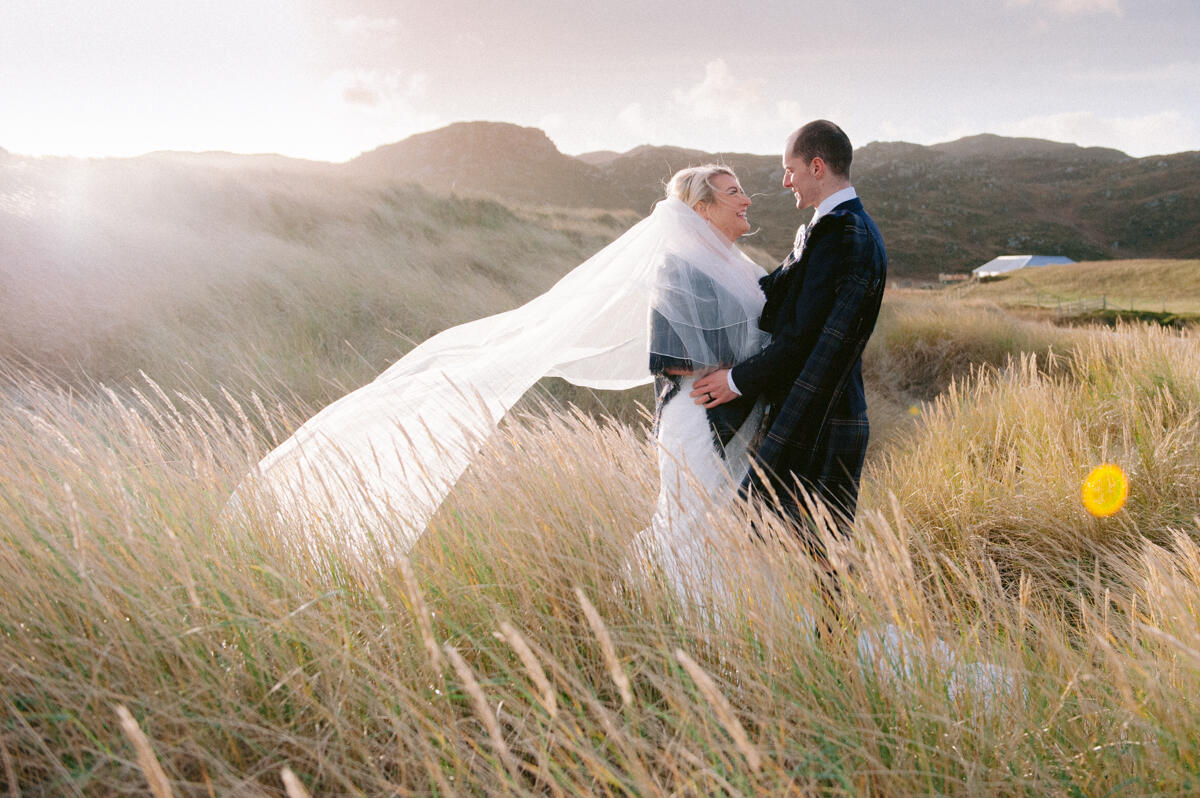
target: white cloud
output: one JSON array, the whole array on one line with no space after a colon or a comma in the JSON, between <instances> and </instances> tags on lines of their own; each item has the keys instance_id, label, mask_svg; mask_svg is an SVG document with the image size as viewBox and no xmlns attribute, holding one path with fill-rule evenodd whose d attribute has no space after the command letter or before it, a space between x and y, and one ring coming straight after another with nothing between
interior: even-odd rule
<instances>
[{"instance_id":1,"label":"white cloud","mask_svg":"<svg viewBox=\"0 0 1200 798\"><path fill-rule=\"evenodd\" d=\"M550 112L539 118L535 126L542 130L550 137L552 141L557 141L558 138L565 130L569 130L569 125L568 118L565 114L558 112Z\"/></svg>"},{"instance_id":2,"label":"white cloud","mask_svg":"<svg viewBox=\"0 0 1200 798\"><path fill-rule=\"evenodd\" d=\"M1177 111L1165 111L1159 113L1135 117L1101 116L1093 112L1071 112L1026 118L1000 126L995 132L1005 135L1035 137L1074 143L1084 146L1101 146L1117 148L1131 155L1141 157L1149 155L1179 152L1193 147L1199 132L1194 123Z\"/></svg>"},{"instance_id":3,"label":"white cloud","mask_svg":"<svg viewBox=\"0 0 1200 798\"><path fill-rule=\"evenodd\" d=\"M428 89L428 76L421 72L361 70L341 70L330 75L327 84L334 95L342 104L386 110L410 106L412 101L424 97Z\"/></svg>"},{"instance_id":4,"label":"white cloud","mask_svg":"<svg viewBox=\"0 0 1200 798\"><path fill-rule=\"evenodd\" d=\"M628 134L628 138L639 143L647 143L657 141L657 125L646 119L640 103L630 103L617 114L617 120L623 130Z\"/></svg>"},{"instance_id":5,"label":"white cloud","mask_svg":"<svg viewBox=\"0 0 1200 798\"><path fill-rule=\"evenodd\" d=\"M734 77L723 58L707 63L703 81L687 89L676 89L673 94L675 104L695 119L726 122L736 129L753 124L760 120L767 108L763 95L764 80L740 80Z\"/></svg>"},{"instance_id":6,"label":"white cloud","mask_svg":"<svg viewBox=\"0 0 1200 798\"><path fill-rule=\"evenodd\" d=\"M846 121L849 117L836 98L800 99L790 97L781 100L768 95L766 79L744 78L734 73L724 59L716 59L706 64L703 77L693 84L673 89L659 101L628 103L616 116L617 124L609 138L608 148L647 143L684 146L713 151L772 153L778 151L787 135L804 122L818 117Z\"/></svg>"},{"instance_id":7,"label":"white cloud","mask_svg":"<svg viewBox=\"0 0 1200 798\"><path fill-rule=\"evenodd\" d=\"M332 157L345 158L382 144L398 141L417 132L433 128L445 123L439 115L427 109L422 101L428 89L429 80L423 72L359 70L342 70L329 75L322 88L325 111L320 117L321 123L307 135Z\"/></svg>"},{"instance_id":8,"label":"white cloud","mask_svg":"<svg viewBox=\"0 0 1200 798\"><path fill-rule=\"evenodd\" d=\"M794 127L798 127L813 117L811 115L811 108L805 104L794 100L782 100L775 103L776 113L780 121L786 124L790 124Z\"/></svg>"},{"instance_id":9,"label":"white cloud","mask_svg":"<svg viewBox=\"0 0 1200 798\"><path fill-rule=\"evenodd\" d=\"M384 36L392 34L398 30L400 22L397 18L391 17L382 18L360 15L354 17L340 18L335 21L335 28L341 34L347 36Z\"/></svg>"}]
</instances>

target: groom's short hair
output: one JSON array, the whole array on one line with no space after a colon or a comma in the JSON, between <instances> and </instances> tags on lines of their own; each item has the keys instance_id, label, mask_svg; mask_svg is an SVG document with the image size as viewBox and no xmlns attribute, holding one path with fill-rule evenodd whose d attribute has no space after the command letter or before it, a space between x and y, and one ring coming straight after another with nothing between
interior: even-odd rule
<instances>
[{"instance_id":1,"label":"groom's short hair","mask_svg":"<svg viewBox=\"0 0 1200 798\"><path fill-rule=\"evenodd\" d=\"M833 173L849 179L853 150L851 144L847 136L839 126L827 120L816 120L806 124L793 134L792 141L791 154L802 159L807 165L816 157L820 157Z\"/></svg>"}]
</instances>

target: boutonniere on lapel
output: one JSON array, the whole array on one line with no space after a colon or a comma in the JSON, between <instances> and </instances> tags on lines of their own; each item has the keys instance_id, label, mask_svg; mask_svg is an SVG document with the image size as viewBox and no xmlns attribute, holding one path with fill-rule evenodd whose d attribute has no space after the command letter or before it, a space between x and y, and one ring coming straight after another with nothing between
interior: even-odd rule
<instances>
[{"instance_id":1,"label":"boutonniere on lapel","mask_svg":"<svg viewBox=\"0 0 1200 798\"><path fill-rule=\"evenodd\" d=\"M795 236L792 249L779 271L787 271L792 266L799 261L805 244L807 239L807 225L801 224L798 229Z\"/></svg>"},{"instance_id":2,"label":"boutonniere on lapel","mask_svg":"<svg viewBox=\"0 0 1200 798\"><path fill-rule=\"evenodd\" d=\"M799 260L807 240L809 225L805 224L801 224L798 228L794 240L792 252L795 260Z\"/></svg>"}]
</instances>

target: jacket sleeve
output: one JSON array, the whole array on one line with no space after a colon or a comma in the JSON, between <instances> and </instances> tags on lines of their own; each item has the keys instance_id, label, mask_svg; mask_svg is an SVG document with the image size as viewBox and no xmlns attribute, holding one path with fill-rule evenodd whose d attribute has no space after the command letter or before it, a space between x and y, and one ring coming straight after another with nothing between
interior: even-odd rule
<instances>
[{"instance_id":1,"label":"jacket sleeve","mask_svg":"<svg viewBox=\"0 0 1200 798\"><path fill-rule=\"evenodd\" d=\"M822 225L822 234L810 239L809 251L805 253L803 279L793 279L780 306L788 311L775 319L771 342L759 353L736 365L732 372L733 381L744 396L757 396L767 391L781 391L794 382L814 346L822 327L822 322L835 303L837 272L843 268L844 253L838 251L841 237L840 225Z\"/></svg>"},{"instance_id":2,"label":"jacket sleeve","mask_svg":"<svg viewBox=\"0 0 1200 798\"><path fill-rule=\"evenodd\" d=\"M819 320L820 328L798 369L794 366L789 372L794 378L784 405L756 454L757 461L770 472L776 469L786 448L803 449L814 446L829 411L861 354L875 323L883 294L885 273L882 261L871 250L873 242L867 231L852 223L847 225L836 243L842 250L842 260L836 267L840 273L827 312Z\"/></svg>"}]
</instances>

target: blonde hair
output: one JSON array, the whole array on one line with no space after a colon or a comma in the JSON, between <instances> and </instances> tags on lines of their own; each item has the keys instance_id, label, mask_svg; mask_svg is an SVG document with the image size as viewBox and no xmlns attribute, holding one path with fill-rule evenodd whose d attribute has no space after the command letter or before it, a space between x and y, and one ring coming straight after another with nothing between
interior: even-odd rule
<instances>
[{"instance_id":1,"label":"blonde hair","mask_svg":"<svg viewBox=\"0 0 1200 798\"><path fill-rule=\"evenodd\" d=\"M728 167L716 164L706 164L701 166L685 168L675 173L667 185L667 195L676 197L693 209L698 203L710 203L714 200L716 191L711 182L714 177L724 174L737 179L736 174Z\"/></svg>"}]
</instances>

